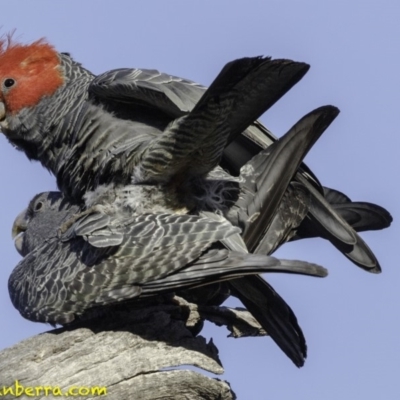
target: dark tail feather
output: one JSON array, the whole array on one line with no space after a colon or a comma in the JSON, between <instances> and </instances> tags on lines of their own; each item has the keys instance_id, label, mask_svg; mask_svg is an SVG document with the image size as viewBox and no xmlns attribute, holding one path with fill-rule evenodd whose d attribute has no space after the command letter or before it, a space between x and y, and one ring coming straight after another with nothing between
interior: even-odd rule
<instances>
[{"instance_id":1,"label":"dark tail feather","mask_svg":"<svg viewBox=\"0 0 400 400\"><path fill-rule=\"evenodd\" d=\"M354 263L361 268L372 273L377 273L381 272L381 268L377 259L373 253L361 237L357 233L335 210L325 199L325 198L309 185L309 189L313 195L312 202L306 224L308 225L307 230L317 236L327 239L341 252ZM304 178L298 174L297 177L301 182L306 182ZM298 234L301 235L301 228Z\"/></svg>"},{"instance_id":2,"label":"dark tail feather","mask_svg":"<svg viewBox=\"0 0 400 400\"><path fill-rule=\"evenodd\" d=\"M357 240L356 239L354 230L347 224L339 216L332 207L325 199L315 188L308 184L307 181L301 174L297 174L296 179L300 181L310 192L312 196L309 211L309 218L313 224L313 228L325 237L330 237L335 241L343 246L344 249L350 250L355 244Z\"/></svg>"},{"instance_id":3,"label":"dark tail feather","mask_svg":"<svg viewBox=\"0 0 400 400\"><path fill-rule=\"evenodd\" d=\"M354 237L354 244L350 245L331 233L326 227L329 223L321 224L315 217L316 213L305 219L299 228L296 236L292 239L296 240L304 238L322 237L328 240L332 243L350 260L360 267L370 272L379 273L381 270L379 263L373 253L368 246L356 232L371 230L379 230L389 227L392 221L390 213L384 208L374 204L365 202L353 202L344 194L336 190L324 187L325 200L329 202L331 210L339 216L338 224L346 229L353 228L352 234Z\"/></svg>"},{"instance_id":4,"label":"dark tail feather","mask_svg":"<svg viewBox=\"0 0 400 400\"><path fill-rule=\"evenodd\" d=\"M312 276L317 277L325 277L328 273L326 269L316 264L295 260L280 260L274 257L256 254L229 251L225 249L223 250L209 250L193 263L180 270L165 277L145 283L142 287L142 294L153 295L162 292L205 285L221 281L239 278L248 275L255 275L261 273L288 273Z\"/></svg>"},{"instance_id":5,"label":"dark tail feather","mask_svg":"<svg viewBox=\"0 0 400 400\"><path fill-rule=\"evenodd\" d=\"M242 168L242 175L251 185L256 178L257 191L253 200L248 206L239 212L243 234L243 238L251 253L258 246L260 238L269 226L287 188L304 157L316 141L339 113L338 108L331 106L325 106L317 109L308 114L292 127L286 134L267 149L261 152ZM254 176L255 171L261 171L258 176ZM250 170L246 177L246 169Z\"/></svg>"},{"instance_id":6,"label":"dark tail feather","mask_svg":"<svg viewBox=\"0 0 400 400\"><path fill-rule=\"evenodd\" d=\"M328 273L324 268L307 262L287 260L278 260L272 257L215 250L205 255L204 259L200 258L196 263L182 270L161 279L146 283L142 287L142 296L153 295L162 292L200 286L214 283L229 279L229 284L233 291L233 294L239 298L248 310L257 320L287 356L299 367L303 366L306 355L306 345L304 336L292 310L278 294L260 277L252 274L266 272L279 272L296 273L322 277ZM251 274L242 278L243 274Z\"/></svg>"},{"instance_id":7,"label":"dark tail feather","mask_svg":"<svg viewBox=\"0 0 400 400\"><path fill-rule=\"evenodd\" d=\"M303 366L307 353L307 348L305 338L295 315L289 306L270 285L259 276L249 276L245 278L229 281L233 289L232 294L236 296L267 332L284 353L290 358L297 367Z\"/></svg>"},{"instance_id":8,"label":"dark tail feather","mask_svg":"<svg viewBox=\"0 0 400 400\"><path fill-rule=\"evenodd\" d=\"M326 200L332 205L334 209L352 228L358 232L373 230L380 230L389 227L393 219L389 212L381 206L372 203L364 202L353 202L344 194L336 190L324 187L324 195Z\"/></svg>"},{"instance_id":9,"label":"dark tail feather","mask_svg":"<svg viewBox=\"0 0 400 400\"><path fill-rule=\"evenodd\" d=\"M384 208L374 204L365 202L353 202L344 194L336 190L324 187L325 198L330 204L335 212L349 225L357 232L372 230L380 230L389 227L392 221L390 213ZM298 231L295 240L305 238L309 238L321 236L330 241L350 260L360 267L374 273L380 272L380 266L375 256L360 236L354 233L355 241L355 245L349 246L332 236L322 227L316 222L306 218Z\"/></svg>"}]
</instances>

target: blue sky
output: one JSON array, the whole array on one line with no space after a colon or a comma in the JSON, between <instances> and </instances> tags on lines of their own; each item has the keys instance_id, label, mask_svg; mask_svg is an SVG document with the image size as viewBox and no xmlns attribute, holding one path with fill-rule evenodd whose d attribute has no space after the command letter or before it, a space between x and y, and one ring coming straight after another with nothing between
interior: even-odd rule
<instances>
[{"instance_id":1,"label":"blue sky","mask_svg":"<svg viewBox=\"0 0 400 400\"><path fill-rule=\"evenodd\" d=\"M269 281L294 309L308 341L309 356L305 366L298 371L269 338L227 339L224 328L207 327L203 334L214 339L226 370L223 379L229 380L239 399L355 399L399 399L400 342L399 338L400 270L398 263L399 234L397 220L399 213L398 195L400 88L400 4L396 1L245 1L225 0L211 1L163 0L131 1L101 0L84 2L73 0L23 2L15 0L2 3L2 32L16 31L15 37L26 43L45 36L60 51L68 51L87 68L96 73L119 67L150 68L209 84L227 61L244 56L270 55L276 58L289 58L311 64L311 69L303 80L262 117L262 121L277 135L284 133L303 115L321 105L332 104L340 108L342 112L307 156L306 162L325 185L341 190L353 199L377 203L387 208L395 218L392 227L385 231L364 233L364 237L381 262L383 273L379 276L366 273L353 265L328 243L315 239L286 245L277 253L280 257L302 259L322 264L330 270L330 276L324 280L293 276L268 276ZM13 218L25 207L32 196L41 191L55 189L55 179L37 163L30 162L0 135L0 239L2 254L0 277L0 349L50 328L24 320L11 305L7 290L8 276L20 258L14 249L10 234Z\"/></svg>"}]
</instances>

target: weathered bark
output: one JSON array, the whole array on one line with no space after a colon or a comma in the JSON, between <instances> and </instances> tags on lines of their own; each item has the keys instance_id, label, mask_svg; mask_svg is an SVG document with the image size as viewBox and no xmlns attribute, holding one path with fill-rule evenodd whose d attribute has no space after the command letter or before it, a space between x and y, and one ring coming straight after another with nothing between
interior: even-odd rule
<instances>
[{"instance_id":1,"label":"weathered bark","mask_svg":"<svg viewBox=\"0 0 400 400\"><path fill-rule=\"evenodd\" d=\"M108 399L235 399L235 395L227 382L207 377L198 372L172 368L184 365L192 365L215 374L223 374L223 368L218 357L218 351L211 340L208 344L205 339L197 334L201 328L203 319L208 319L218 324L227 326L235 337L266 334L248 312L222 307L198 307L179 298L174 298L174 304L166 304L147 306L137 310L118 308L96 318L80 322L71 327L53 330L30 338L0 352L0 389L8 386L15 387L16 380L24 387L50 386L59 387L61 392L65 393L72 387L106 387ZM36 399L50 399L43 391ZM85 399L96 398L89 394Z\"/></svg>"}]
</instances>

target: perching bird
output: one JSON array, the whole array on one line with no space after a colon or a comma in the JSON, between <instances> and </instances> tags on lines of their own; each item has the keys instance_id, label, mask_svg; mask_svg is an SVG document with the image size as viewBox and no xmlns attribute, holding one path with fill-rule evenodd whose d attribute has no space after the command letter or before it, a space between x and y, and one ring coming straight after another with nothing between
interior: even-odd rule
<instances>
[{"instance_id":1,"label":"perching bird","mask_svg":"<svg viewBox=\"0 0 400 400\"><path fill-rule=\"evenodd\" d=\"M197 174L205 174L218 160L224 142L232 142L224 151L222 163L231 173L236 172L255 154L275 141L275 137L259 123L253 121L302 78L309 68L307 64L285 60L253 59L242 59L227 65L211 86L210 91L195 83L151 70L125 69L113 70L96 77L73 60L68 54L58 53L43 40L27 45L13 43L10 39L1 43L0 60L0 126L7 138L31 159L38 160L56 176L59 188L68 196L78 202L82 202L82 196L99 185L109 183L125 185L131 182L132 174L136 182L171 179L181 192L192 194L193 185L189 188L180 181ZM305 187L311 198L307 214L297 235L324 237L357 265L370 272L380 272L379 263L363 240L339 215L348 216L346 212L337 213L325 198L323 186L303 163L293 180ZM373 220L377 229L389 226L391 218L383 209L375 208L361 212L357 227L361 230ZM286 194L287 209L290 209L290 195ZM194 151L190 156L187 149Z\"/></svg>"},{"instance_id":2,"label":"perching bird","mask_svg":"<svg viewBox=\"0 0 400 400\"><path fill-rule=\"evenodd\" d=\"M58 192L46 192L35 196L31 201L27 210L20 214L14 224L13 233L20 233L16 240L16 247L24 257L9 277L9 292L13 304L26 319L57 324L67 324L94 308L110 305L142 296L149 296L207 284L214 282L262 272L288 272L323 277L327 270L314 264L299 261L279 260L273 257L230 251L223 247L220 241L237 234L239 230L221 217L219 221L210 220L205 217L191 215L147 214L133 217L129 211L110 207L102 212L94 211L82 216L64 233L59 232L62 224L78 211L76 206L70 203Z\"/></svg>"}]
</instances>

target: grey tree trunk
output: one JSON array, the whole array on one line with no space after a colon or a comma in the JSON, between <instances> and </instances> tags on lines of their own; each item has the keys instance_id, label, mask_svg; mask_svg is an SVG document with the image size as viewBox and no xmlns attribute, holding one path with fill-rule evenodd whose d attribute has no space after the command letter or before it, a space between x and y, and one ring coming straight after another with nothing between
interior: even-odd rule
<instances>
[{"instance_id":1,"label":"grey tree trunk","mask_svg":"<svg viewBox=\"0 0 400 400\"><path fill-rule=\"evenodd\" d=\"M234 337L264 335L264 331L247 311L222 307L202 307L191 304L176 296L172 304L149 305L133 311L125 306L111 309L105 314L78 323L67 328L56 329L30 338L0 352L0 394L8 386L14 391L4 398L15 398L16 390L24 393L20 398L31 399L30 394L34 394L36 399L60 398L59 394L71 391L70 395L83 394L85 399L100 398L90 390L106 391L106 399L138 399L143 400L158 399L216 399L225 400L237 398L227 382L208 377L198 372L182 369L181 365L191 365L216 374L222 374L224 370L218 356L218 350L210 339L209 343L199 334L204 319L226 326Z\"/></svg>"}]
</instances>

